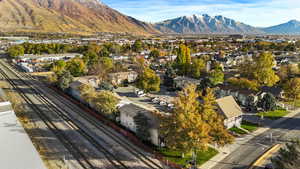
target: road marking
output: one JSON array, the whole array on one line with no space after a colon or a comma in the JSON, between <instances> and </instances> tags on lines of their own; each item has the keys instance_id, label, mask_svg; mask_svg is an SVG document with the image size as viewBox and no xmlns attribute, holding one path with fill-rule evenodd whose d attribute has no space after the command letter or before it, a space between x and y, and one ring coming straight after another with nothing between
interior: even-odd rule
<instances>
[{"instance_id":1,"label":"road marking","mask_svg":"<svg viewBox=\"0 0 300 169\"><path fill-rule=\"evenodd\" d=\"M277 152L280 149L281 145L282 144L277 144L271 148L260 157L247 169L255 169L256 167L260 167L265 161L273 155L273 153Z\"/></svg>"}]
</instances>

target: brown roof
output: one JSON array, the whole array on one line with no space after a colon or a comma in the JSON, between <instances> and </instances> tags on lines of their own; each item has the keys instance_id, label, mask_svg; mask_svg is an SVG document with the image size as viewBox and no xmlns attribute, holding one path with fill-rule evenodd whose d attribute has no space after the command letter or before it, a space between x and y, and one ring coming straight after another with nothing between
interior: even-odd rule
<instances>
[{"instance_id":1,"label":"brown roof","mask_svg":"<svg viewBox=\"0 0 300 169\"><path fill-rule=\"evenodd\" d=\"M234 117L238 117L238 116L242 115L242 110L233 97L234 96L226 96L228 97L224 97L216 100L216 101L218 105L218 106L224 115L227 119Z\"/></svg>"}]
</instances>

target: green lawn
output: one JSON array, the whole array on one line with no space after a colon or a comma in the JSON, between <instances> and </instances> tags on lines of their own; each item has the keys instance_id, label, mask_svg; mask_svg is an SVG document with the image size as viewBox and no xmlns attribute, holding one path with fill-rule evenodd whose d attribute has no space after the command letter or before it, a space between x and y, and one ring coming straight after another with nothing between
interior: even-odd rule
<instances>
[{"instance_id":1,"label":"green lawn","mask_svg":"<svg viewBox=\"0 0 300 169\"><path fill-rule=\"evenodd\" d=\"M236 127L233 127L229 129L231 131L238 134L243 134L241 135L246 134L248 133Z\"/></svg>"},{"instance_id":2,"label":"green lawn","mask_svg":"<svg viewBox=\"0 0 300 169\"><path fill-rule=\"evenodd\" d=\"M177 151L173 151L166 148L162 148L158 150L164 157L170 161L183 166L187 165L187 162L191 160L191 155L186 154L184 158L181 157L181 152ZM213 157L217 154L218 154L218 151L214 149L209 147L207 151L198 151L197 156L197 165L200 165L204 163Z\"/></svg>"},{"instance_id":3,"label":"green lawn","mask_svg":"<svg viewBox=\"0 0 300 169\"><path fill-rule=\"evenodd\" d=\"M258 125L256 124L251 123L246 121L242 121L241 128L248 130L250 132L251 132L255 131L258 127Z\"/></svg>"},{"instance_id":4,"label":"green lawn","mask_svg":"<svg viewBox=\"0 0 300 169\"><path fill-rule=\"evenodd\" d=\"M279 119L280 118L288 114L290 112L284 109L279 109L274 111L262 112L256 114L259 116L263 115L265 118L269 118L273 120Z\"/></svg>"}]
</instances>

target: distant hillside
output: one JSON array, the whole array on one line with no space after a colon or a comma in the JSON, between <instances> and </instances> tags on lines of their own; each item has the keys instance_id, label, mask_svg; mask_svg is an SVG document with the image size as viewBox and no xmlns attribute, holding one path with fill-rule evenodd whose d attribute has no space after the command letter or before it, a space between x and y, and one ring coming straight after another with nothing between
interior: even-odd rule
<instances>
[{"instance_id":1,"label":"distant hillside","mask_svg":"<svg viewBox=\"0 0 300 169\"><path fill-rule=\"evenodd\" d=\"M300 22L296 20L293 20L289 21L289 22L274 26L261 29L263 30L263 31L269 34L285 34L296 35L294 34L300 35Z\"/></svg>"},{"instance_id":2,"label":"distant hillside","mask_svg":"<svg viewBox=\"0 0 300 169\"><path fill-rule=\"evenodd\" d=\"M131 17L126 16L114 10L97 0L0 0L0 30L3 31L45 32L57 32L80 33L110 32L117 32L119 33L124 32L136 34L144 34L157 33L158 31L149 24L137 20Z\"/></svg>"},{"instance_id":3,"label":"distant hillside","mask_svg":"<svg viewBox=\"0 0 300 169\"><path fill-rule=\"evenodd\" d=\"M206 14L202 15L183 16L178 18L168 20L158 23L155 24L155 28L156 28L162 32L167 33L193 34L205 34L209 33L224 34L233 34L237 33L248 34L256 34L263 33L262 31L256 28L228 18L222 16L218 16L212 17Z\"/></svg>"}]
</instances>

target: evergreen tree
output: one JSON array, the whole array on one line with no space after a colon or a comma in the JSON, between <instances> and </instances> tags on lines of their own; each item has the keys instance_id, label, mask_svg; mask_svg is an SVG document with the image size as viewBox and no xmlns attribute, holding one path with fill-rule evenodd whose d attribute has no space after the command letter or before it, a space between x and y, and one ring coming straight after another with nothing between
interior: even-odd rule
<instances>
[{"instance_id":1,"label":"evergreen tree","mask_svg":"<svg viewBox=\"0 0 300 169\"><path fill-rule=\"evenodd\" d=\"M176 77L176 73L172 66L171 65L167 65L167 66L166 70L167 69L165 73L164 80L164 85L172 88L174 87L174 78Z\"/></svg>"},{"instance_id":2,"label":"evergreen tree","mask_svg":"<svg viewBox=\"0 0 300 169\"><path fill-rule=\"evenodd\" d=\"M148 141L150 139L150 135L149 128L151 127L149 122L149 118L145 115L144 116L143 112L139 112L135 117L134 115L134 122L136 125L136 132L137 136L141 138L144 141Z\"/></svg>"},{"instance_id":3,"label":"evergreen tree","mask_svg":"<svg viewBox=\"0 0 300 169\"><path fill-rule=\"evenodd\" d=\"M300 141L298 140L297 140L292 143L287 143L285 147L280 149L278 155L275 157L271 159L273 165L275 169L298 169L300 165Z\"/></svg>"},{"instance_id":4,"label":"evergreen tree","mask_svg":"<svg viewBox=\"0 0 300 169\"><path fill-rule=\"evenodd\" d=\"M269 111L277 109L276 108L276 100L274 96L270 93L268 93L264 95L262 99L258 102L258 107L260 107L264 109L265 111Z\"/></svg>"}]
</instances>

